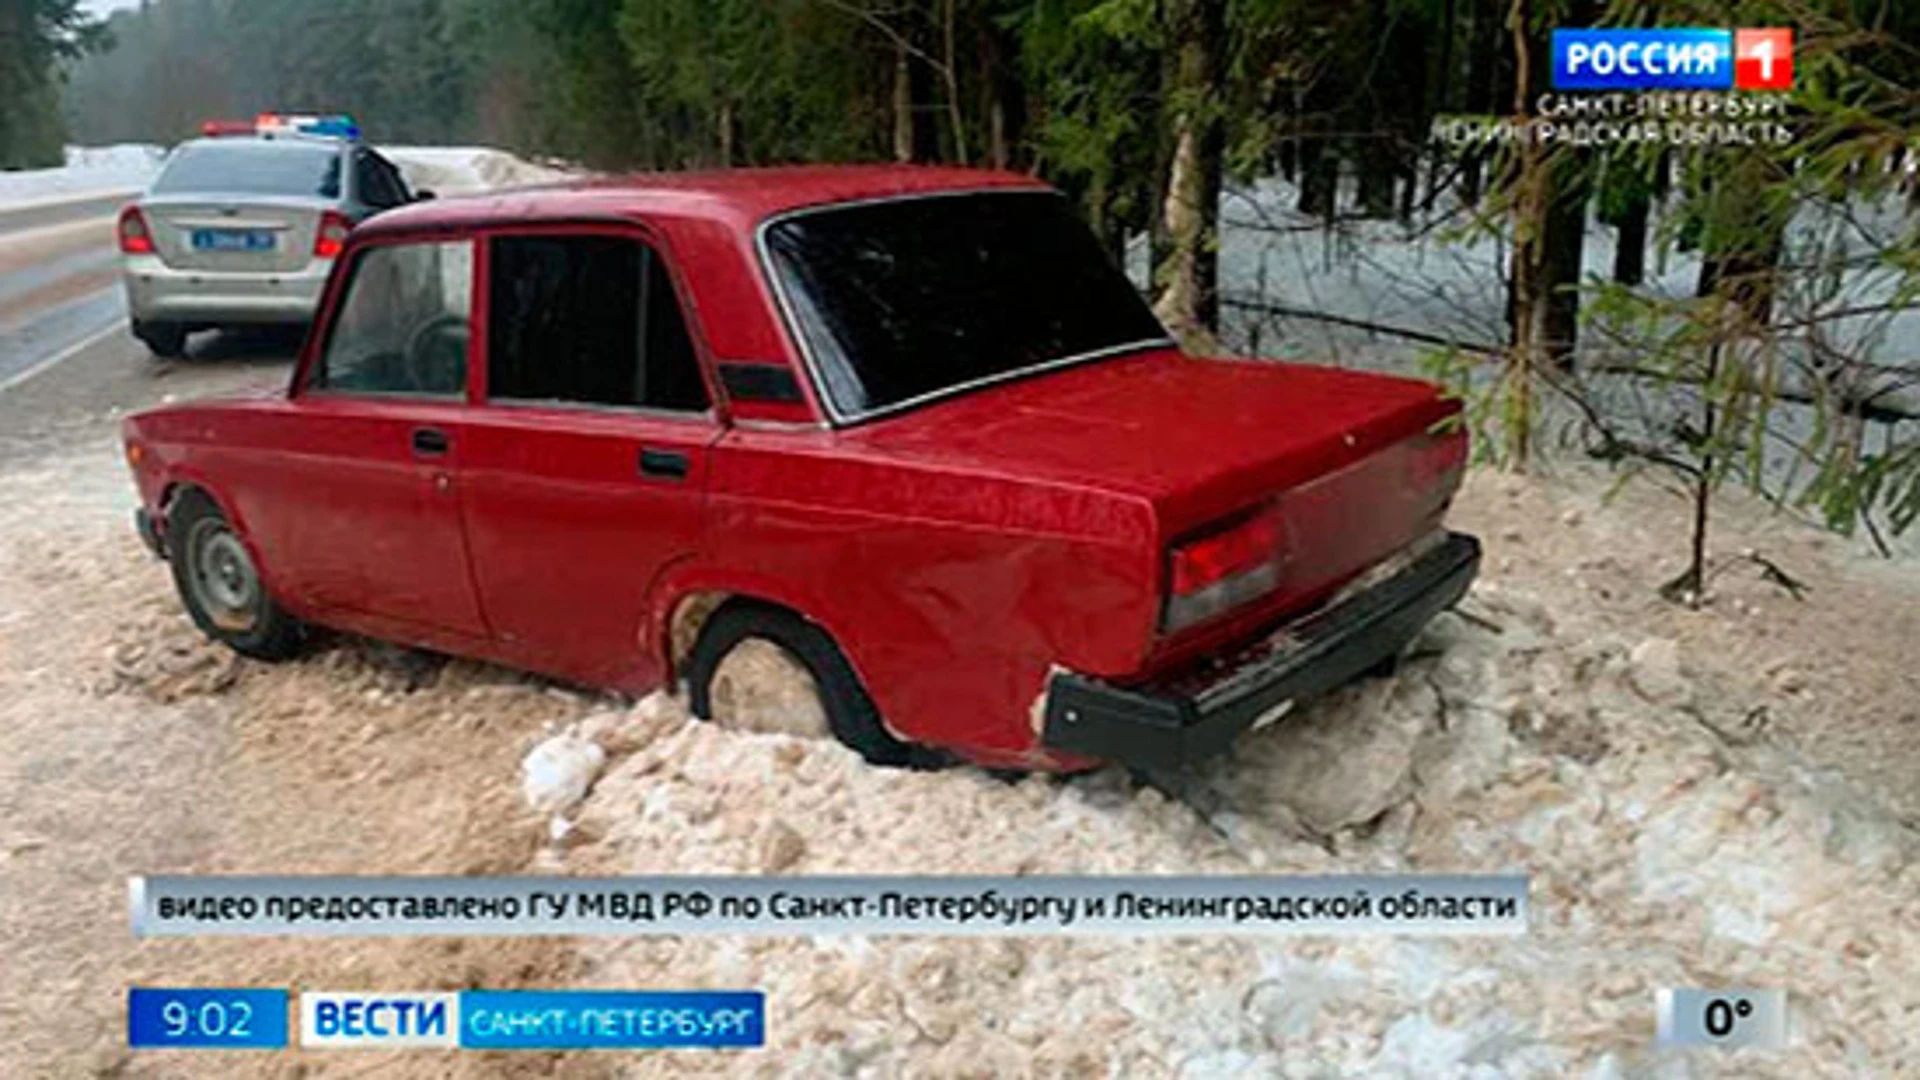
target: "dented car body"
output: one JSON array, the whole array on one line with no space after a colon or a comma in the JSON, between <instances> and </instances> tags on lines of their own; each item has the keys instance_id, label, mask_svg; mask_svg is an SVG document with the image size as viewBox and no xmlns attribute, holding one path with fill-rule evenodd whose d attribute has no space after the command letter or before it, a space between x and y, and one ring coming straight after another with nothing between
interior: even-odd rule
<instances>
[{"instance_id":1,"label":"dented car body","mask_svg":"<svg viewBox=\"0 0 1920 1080\"><path fill-rule=\"evenodd\" d=\"M423 204L387 214L353 232L285 392L171 405L132 416L124 429L150 544L170 554L196 620L218 636L253 634L260 611L633 693L683 678L718 612L745 601L798 616L830 641L892 738L988 766L1075 770L1107 759L1170 767L1212 752L1289 704L1389 660L1473 579L1479 546L1441 527L1467 454L1455 405L1425 383L1319 367L1187 357L1171 342L1056 193L1026 176L965 170L846 166L674 175ZM182 525L217 519L231 528L192 548Z\"/></svg>"}]
</instances>

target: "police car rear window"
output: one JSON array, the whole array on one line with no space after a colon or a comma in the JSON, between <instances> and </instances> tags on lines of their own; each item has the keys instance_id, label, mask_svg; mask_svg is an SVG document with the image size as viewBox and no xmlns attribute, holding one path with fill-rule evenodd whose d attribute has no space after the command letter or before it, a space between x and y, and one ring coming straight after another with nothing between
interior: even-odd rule
<instances>
[{"instance_id":1,"label":"police car rear window","mask_svg":"<svg viewBox=\"0 0 1920 1080\"><path fill-rule=\"evenodd\" d=\"M265 195L339 198L341 191L341 155L337 147L287 142L283 143L226 144L208 143L187 145L174 152L151 189L154 194L176 194Z\"/></svg>"}]
</instances>

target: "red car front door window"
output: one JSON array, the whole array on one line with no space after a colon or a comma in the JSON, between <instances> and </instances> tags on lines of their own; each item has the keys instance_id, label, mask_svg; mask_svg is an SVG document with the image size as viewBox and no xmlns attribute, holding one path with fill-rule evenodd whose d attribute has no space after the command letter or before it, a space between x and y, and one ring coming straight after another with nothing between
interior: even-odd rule
<instances>
[{"instance_id":1,"label":"red car front door window","mask_svg":"<svg viewBox=\"0 0 1920 1080\"><path fill-rule=\"evenodd\" d=\"M388 242L359 250L293 407L303 415L289 426L273 454L274 488L283 506L263 518L300 524L284 531L297 591L314 607L355 612L390 621L399 637L410 627L482 638L487 632L466 564L459 490L474 276L473 240Z\"/></svg>"}]
</instances>

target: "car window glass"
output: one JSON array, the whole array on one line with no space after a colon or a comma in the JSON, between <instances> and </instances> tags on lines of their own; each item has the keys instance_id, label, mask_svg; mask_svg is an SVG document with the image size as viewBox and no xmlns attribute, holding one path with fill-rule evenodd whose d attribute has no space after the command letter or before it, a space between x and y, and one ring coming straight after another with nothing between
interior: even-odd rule
<instances>
[{"instance_id":1,"label":"car window glass","mask_svg":"<svg viewBox=\"0 0 1920 1080\"><path fill-rule=\"evenodd\" d=\"M188 144L174 151L150 189L155 194L207 193L212 194L259 194L339 198L341 194L341 154L336 146L301 142L242 141L230 143L209 142Z\"/></svg>"},{"instance_id":2,"label":"car window glass","mask_svg":"<svg viewBox=\"0 0 1920 1080\"><path fill-rule=\"evenodd\" d=\"M314 386L349 393L459 396L464 392L470 331L472 241L388 245L364 249L354 262L343 300L334 317Z\"/></svg>"},{"instance_id":3,"label":"car window glass","mask_svg":"<svg viewBox=\"0 0 1920 1080\"><path fill-rule=\"evenodd\" d=\"M402 191L398 188L381 160L369 152L362 151L356 155L356 180L359 198L371 207L382 209L391 208L405 201Z\"/></svg>"},{"instance_id":4,"label":"car window glass","mask_svg":"<svg viewBox=\"0 0 1920 1080\"><path fill-rule=\"evenodd\" d=\"M396 205L412 201L412 195L404 178L397 167L391 162L376 154L369 154L377 170L385 179Z\"/></svg>"},{"instance_id":5,"label":"car window glass","mask_svg":"<svg viewBox=\"0 0 1920 1080\"><path fill-rule=\"evenodd\" d=\"M843 418L856 418L1061 362L1167 342L1167 333L1064 198L1036 190L880 201L804 211L776 222L765 231L766 250L829 401Z\"/></svg>"},{"instance_id":6,"label":"car window glass","mask_svg":"<svg viewBox=\"0 0 1920 1080\"><path fill-rule=\"evenodd\" d=\"M511 236L494 240L490 262L488 364L488 395L494 399L696 411L707 409L708 398L688 328L666 267L652 248L634 239L609 236Z\"/></svg>"}]
</instances>

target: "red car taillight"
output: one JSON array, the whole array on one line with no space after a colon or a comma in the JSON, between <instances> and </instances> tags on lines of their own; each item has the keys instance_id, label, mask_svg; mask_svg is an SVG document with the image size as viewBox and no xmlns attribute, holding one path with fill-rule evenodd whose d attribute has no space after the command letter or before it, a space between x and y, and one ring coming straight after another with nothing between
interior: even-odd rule
<instances>
[{"instance_id":1,"label":"red car taillight","mask_svg":"<svg viewBox=\"0 0 1920 1080\"><path fill-rule=\"evenodd\" d=\"M314 257L328 259L337 257L343 249L351 224L344 216L334 211L324 211L321 216L314 243L313 252Z\"/></svg>"},{"instance_id":2,"label":"red car taillight","mask_svg":"<svg viewBox=\"0 0 1920 1080\"><path fill-rule=\"evenodd\" d=\"M1440 485L1450 491L1457 486L1463 475L1468 449L1467 437L1458 428L1451 426L1445 429L1429 431L1419 442L1408 456L1408 482L1411 490L1419 491Z\"/></svg>"},{"instance_id":3,"label":"red car taillight","mask_svg":"<svg viewBox=\"0 0 1920 1080\"><path fill-rule=\"evenodd\" d=\"M1282 522L1276 511L1269 509L1227 528L1178 545L1170 552L1169 589L1163 623L1167 631L1179 630L1235 608L1272 591L1279 583L1283 539Z\"/></svg>"},{"instance_id":4,"label":"red car taillight","mask_svg":"<svg viewBox=\"0 0 1920 1080\"><path fill-rule=\"evenodd\" d=\"M155 250L152 238L143 216L136 206L127 206L120 214L117 229L119 247L122 254L152 254Z\"/></svg>"}]
</instances>

